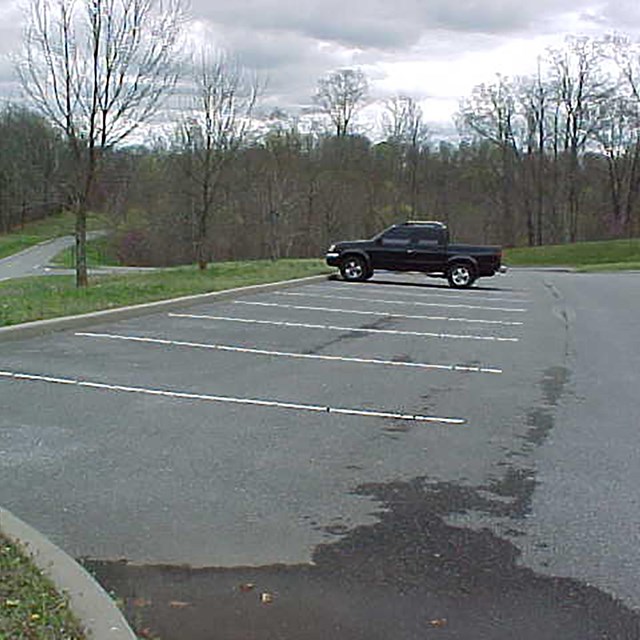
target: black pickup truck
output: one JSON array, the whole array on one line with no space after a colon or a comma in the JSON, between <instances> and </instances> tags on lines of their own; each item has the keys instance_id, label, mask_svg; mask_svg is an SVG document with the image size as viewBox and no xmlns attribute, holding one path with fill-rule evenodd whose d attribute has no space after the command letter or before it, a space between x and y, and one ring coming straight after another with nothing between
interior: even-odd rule
<instances>
[{"instance_id":1,"label":"black pickup truck","mask_svg":"<svg viewBox=\"0 0 640 640\"><path fill-rule=\"evenodd\" d=\"M481 246L450 243L448 227L440 222L404 222L390 227L369 240L349 241L332 244L326 255L327 265L338 267L344 279L348 281L362 281L370 278L376 269L395 271L419 271L437 277L446 277L452 288L468 288L477 278L491 276L506 270L501 264L503 250L498 246Z\"/></svg>"}]
</instances>

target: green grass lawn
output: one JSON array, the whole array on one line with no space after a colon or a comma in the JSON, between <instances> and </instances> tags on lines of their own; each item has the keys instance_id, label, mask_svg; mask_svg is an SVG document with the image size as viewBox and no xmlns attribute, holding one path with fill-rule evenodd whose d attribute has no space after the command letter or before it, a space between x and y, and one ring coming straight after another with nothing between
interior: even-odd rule
<instances>
[{"instance_id":1,"label":"green grass lawn","mask_svg":"<svg viewBox=\"0 0 640 640\"><path fill-rule=\"evenodd\" d=\"M87 263L88 267L107 266L120 266L120 262L114 252L112 243L110 238L108 236L88 240L86 245ZM75 247L69 247L56 256L51 262L55 265L68 268L75 268Z\"/></svg>"},{"instance_id":2,"label":"green grass lawn","mask_svg":"<svg viewBox=\"0 0 640 640\"><path fill-rule=\"evenodd\" d=\"M504 263L509 266L559 266L575 268L580 271L603 271L640 269L640 239L634 239L579 243L567 245L555 245L539 247L509 249L504 251Z\"/></svg>"},{"instance_id":3,"label":"green grass lawn","mask_svg":"<svg viewBox=\"0 0 640 640\"><path fill-rule=\"evenodd\" d=\"M66 597L57 592L53 584L32 563L22 550L7 540L0 533L0 639L49 640L84 640L85 636L78 622L70 611Z\"/></svg>"},{"instance_id":4,"label":"green grass lawn","mask_svg":"<svg viewBox=\"0 0 640 640\"><path fill-rule=\"evenodd\" d=\"M75 224L75 216L69 211L58 215L49 217L43 220L26 224L23 229L17 230L8 234L0 235L0 258L13 254L47 240L57 237L73 234ZM103 220L98 215L89 215L87 222L88 230L97 230L104 226Z\"/></svg>"},{"instance_id":5,"label":"green grass lawn","mask_svg":"<svg viewBox=\"0 0 640 640\"><path fill-rule=\"evenodd\" d=\"M73 276L50 276L10 280L0 283L0 327L36 320L85 313L93 311L137 304L182 296L223 290L238 287L304 277L331 272L322 260L300 260L289 259L276 261L266 260L212 264L206 272L199 272L196 267L185 267L160 271L95 277L91 279L89 288L76 289Z\"/></svg>"}]
</instances>

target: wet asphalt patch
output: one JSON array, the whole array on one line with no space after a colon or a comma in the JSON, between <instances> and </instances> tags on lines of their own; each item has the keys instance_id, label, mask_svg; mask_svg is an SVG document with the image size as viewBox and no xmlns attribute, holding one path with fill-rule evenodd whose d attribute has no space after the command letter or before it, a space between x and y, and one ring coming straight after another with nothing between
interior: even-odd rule
<instances>
[{"instance_id":1,"label":"wet asphalt patch","mask_svg":"<svg viewBox=\"0 0 640 640\"><path fill-rule=\"evenodd\" d=\"M478 511L495 515L523 515L532 491L532 483L510 471L500 483L477 489L419 479L413 481L359 486L357 492L380 501L379 522L350 530L337 541L317 547L311 565L227 569L129 565L125 562L86 561L86 566L124 601L126 613L143 637L171 640L256 640L261 639L304 640L414 640L426 638L477 640L632 640L640 637L640 616L603 592L570 579L541 576L518 564L519 552L515 545L489 531L452 526L446 519L454 513Z\"/></svg>"},{"instance_id":2,"label":"wet asphalt patch","mask_svg":"<svg viewBox=\"0 0 640 640\"><path fill-rule=\"evenodd\" d=\"M251 568L201 568L131 565L124 562L86 562L103 584L122 597L128 617L144 636L173 640L256 640L264 638L319 640L416 640L426 638L477 640L629 640L640 638L640 615L606 593L572 579L540 575L519 564L520 552L514 541L522 534L517 523L528 517L537 483L535 469L503 462L503 474L479 488L418 478L409 481L360 485L353 493L373 498L379 506L376 523L348 530L343 524L324 526L337 540L316 547L311 565L279 565ZM570 372L561 366L547 369L540 380L541 402L527 413L528 430L506 458L520 458L544 443L554 427L554 410L570 381ZM452 515L482 515L512 523L502 538L488 528L457 526ZM397 426L386 429L397 438Z\"/></svg>"}]
</instances>

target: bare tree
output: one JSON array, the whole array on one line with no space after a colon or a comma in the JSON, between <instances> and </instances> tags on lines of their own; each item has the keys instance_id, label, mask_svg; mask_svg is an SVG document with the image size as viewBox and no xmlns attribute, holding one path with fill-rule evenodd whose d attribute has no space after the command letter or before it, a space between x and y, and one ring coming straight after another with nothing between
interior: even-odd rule
<instances>
[{"instance_id":1,"label":"bare tree","mask_svg":"<svg viewBox=\"0 0 640 640\"><path fill-rule=\"evenodd\" d=\"M550 199L547 195L546 176L547 160L546 156L549 139L550 116L553 96L549 84L543 75L542 62L539 57L537 75L519 79L517 97L526 122L526 158L522 166L522 178L527 219L527 237L529 246L542 244L546 202Z\"/></svg>"},{"instance_id":2,"label":"bare tree","mask_svg":"<svg viewBox=\"0 0 640 640\"><path fill-rule=\"evenodd\" d=\"M353 124L353 119L356 114L364 105L368 95L369 87L367 77L361 69L340 69L329 74L318 81L318 88L314 100L324 114L328 115L338 137L346 137Z\"/></svg>"},{"instance_id":3,"label":"bare tree","mask_svg":"<svg viewBox=\"0 0 640 640\"><path fill-rule=\"evenodd\" d=\"M0 233L5 232L18 225L22 226L28 221L44 217L60 206L62 196L58 186L60 182L62 158L64 151L58 135L42 117L21 107L10 104L0 111Z\"/></svg>"},{"instance_id":4,"label":"bare tree","mask_svg":"<svg viewBox=\"0 0 640 640\"><path fill-rule=\"evenodd\" d=\"M205 270L210 257L207 247L210 220L214 206L214 200L224 168L245 141L250 130L252 114L260 91L258 80L254 77L250 77L237 61L231 59L224 53L205 49L200 52L199 57L193 68L196 89L187 119L179 127L180 146L182 150L189 194L194 213L194 240L196 259L201 270Z\"/></svg>"},{"instance_id":5,"label":"bare tree","mask_svg":"<svg viewBox=\"0 0 640 640\"><path fill-rule=\"evenodd\" d=\"M518 111L513 84L503 76L498 75L497 81L491 85L483 84L475 87L471 98L462 101L457 118L459 129L463 132L470 132L474 136L488 141L499 150L499 160L497 168L501 184L501 216L502 242L508 246L515 246L517 233L514 203L514 190L517 168L522 159L523 124L521 115Z\"/></svg>"},{"instance_id":6,"label":"bare tree","mask_svg":"<svg viewBox=\"0 0 640 640\"><path fill-rule=\"evenodd\" d=\"M423 111L419 105L413 98L406 96L395 96L386 102L383 117L383 130L388 141L397 147L400 163L399 171L406 170L408 174L411 216L415 217L418 207L418 172L421 154L421 150L426 146L429 135L428 128L424 121Z\"/></svg>"},{"instance_id":7,"label":"bare tree","mask_svg":"<svg viewBox=\"0 0 640 640\"><path fill-rule=\"evenodd\" d=\"M640 42L631 42L628 37L619 35L610 37L605 43L610 56L614 59L620 72L620 85L617 93L613 98L613 108L604 112L603 125L598 132L598 139L601 143L607 157L615 225L624 228L630 236L634 231L634 218L637 213L637 204L640 199Z\"/></svg>"},{"instance_id":8,"label":"bare tree","mask_svg":"<svg viewBox=\"0 0 640 640\"><path fill-rule=\"evenodd\" d=\"M426 142L428 135L428 129L425 123L422 108L413 98L403 95L398 95L386 101L383 116L383 129L385 137L389 140L413 146Z\"/></svg>"},{"instance_id":9,"label":"bare tree","mask_svg":"<svg viewBox=\"0 0 640 640\"><path fill-rule=\"evenodd\" d=\"M606 157L612 213L609 222L617 234L624 232L631 234L633 226L633 217L640 194L640 109L633 99L619 94L602 104L598 128L594 136Z\"/></svg>"},{"instance_id":10,"label":"bare tree","mask_svg":"<svg viewBox=\"0 0 640 640\"><path fill-rule=\"evenodd\" d=\"M616 35L605 38L604 46L607 53L616 63L620 72L622 83L632 99L640 105L640 43L631 41L627 36L620 35Z\"/></svg>"},{"instance_id":11,"label":"bare tree","mask_svg":"<svg viewBox=\"0 0 640 640\"><path fill-rule=\"evenodd\" d=\"M597 127L601 103L613 92L613 87L602 67L603 56L599 44L586 37L570 38L562 49L550 49L549 54L552 75L559 100L564 128L564 151L567 157L568 215L564 226L567 239L572 242L577 241L580 213L580 187L578 183L580 172L580 156Z\"/></svg>"},{"instance_id":12,"label":"bare tree","mask_svg":"<svg viewBox=\"0 0 640 640\"><path fill-rule=\"evenodd\" d=\"M157 113L165 96L174 87L177 77L174 61L181 31L182 12L177 0L160 5L156 0L31 0L23 51L16 66L23 89L36 109L58 128L66 138L74 163L75 175L71 185L71 197L76 215L76 283L80 288L88 284L86 258L86 216L102 153L127 138Z\"/></svg>"}]
</instances>

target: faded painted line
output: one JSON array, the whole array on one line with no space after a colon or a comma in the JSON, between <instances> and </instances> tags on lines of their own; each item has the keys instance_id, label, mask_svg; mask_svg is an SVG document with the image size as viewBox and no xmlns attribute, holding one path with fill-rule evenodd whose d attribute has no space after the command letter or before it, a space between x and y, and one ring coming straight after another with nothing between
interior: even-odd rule
<instances>
[{"instance_id":1,"label":"faded painted line","mask_svg":"<svg viewBox=\"0 0 640 640\"><path fill-rule=\"evenodd\" d=\"M190 314L178 314L170 313L169 317L188 319L196 319L232 322L293 328L302 328L349 332L356 332L368 334L376 334L426 337L442 339L455 339L500 342L519 342L519 338L511 337L505 337L462 335L428 332L406 331L356 327L349 327L289 322L251 319L221 316Z\"/></svg>"},{"instance_id":2,"label":"faded painted line","mask_svg":"<svg viewBox=\"0 0 640 640\"><path fill-rule=\"evenodd\" d=\"M503 370L498 368L478 367L459 365L432 364L426 363L402 362L370 358L356 358L326 355L285 352L214 344L172 340L155 338L98 333L78 332L75 336L82 337L167 346L204 349L243 354L325 361L350 363L370 365L381 365L390 367L411 368L443 371L473 373L502 374Z\"/></svg>"},{"instance_id":3,"label":"faded painted line","mask_svg":"<svg viewBox=\"0 0 640 640\"><path fill-rule=\"evenodd\" d=\"M450 425L463 425L467 423L465 419L421 415L353 408L333 407L272 400L203 394L110 384L77 379L37 375L18 372L0 371L0 378L28 382L55 384L110 392L134 394L184 400L210 402L227 404L253 406L286 410L377 418Z\"/></svg>"},{"instance_id":4,"label":"faded painted line","mask_svg":"<svg viewBox=\"0 0 640 640\"><path fill-rule=\"evenodd\" d=\"M376 284L375 282L370 283L346 284L342 284L338 282L329 285L310 285L304 288L312 288L319 291L328 292L337 290L355 292L360 288L370 292L376 289L377 291L396 295L411 295L411 297L426 298L438 298L474 300L480 300L502 302L525 303L529 302L528 298L521 297L526 294L513 294L509 297L501 296L490 296L473 293L469 290L467 294L453 293L427 293L423 291L414 291L408 292L406 287L399 282L397 288L396 286Z\"/></svg>"},{"instance_id":5,"label":"faded painted line","mask_svg":"<svg viewBox=\"0 0 640 640\"><path fill-rule=\"evenodd\" d=\"M290 305L274 303L243 301L235 300L234 304L290 309L293 310L303 310L318 311L336 313L344 313L375 316L381 317L407 319L452 322L475 324L483 324L503 326L523 326L524 322L477 319L473 319L439 316L411 315L381 312L357 310L331 307L333 308L322 307Z\"/></svg>"},{"instance_id":6,"label":"faded painted line","mask_svg":"<svg viewBox=\"0 0 640 640\"><path fill-rule=\"evenodd\" d=\"M424 302L406 301L393 301L382 299L357 297L359 301L368 302L379 304L406 305L445 308L467 309L506 312L524 313L528 310L524 308L515 308L493 307L459 304L428 303ZM327 295L308 293L296 293L274 292L274 295L302 297L315 297L325 299L345 300L354 301L354 296Z\"/></svg>"}]
</instances>

